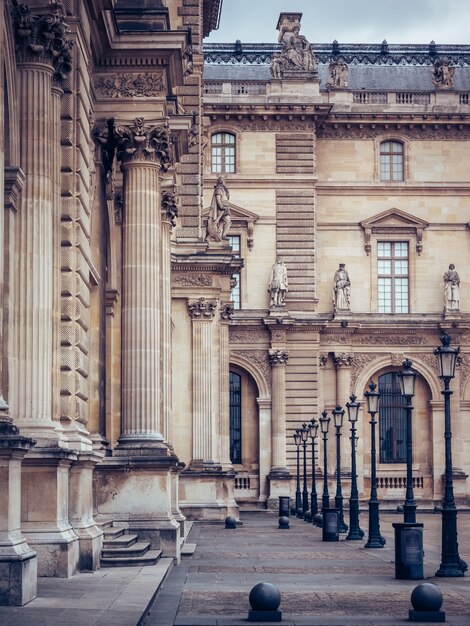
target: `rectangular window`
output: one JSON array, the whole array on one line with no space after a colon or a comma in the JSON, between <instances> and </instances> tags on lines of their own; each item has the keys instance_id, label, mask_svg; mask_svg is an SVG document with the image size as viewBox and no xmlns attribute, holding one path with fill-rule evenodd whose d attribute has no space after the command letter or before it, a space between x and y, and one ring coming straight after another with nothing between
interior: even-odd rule
<instances>
[{"instance_id":1,"label":"rectangular window","mask_svg":"<svg viewBox=\"0 0 470 626\"><path fill-rule=\"evenodd\" d=\"M238 272L232 275L232 282L231 299L234 304L234 309L238 310L241 309L240 277L240 273ZM238 259L240 256L241 237L238 235L232 235L234 236L229 236L229 241L232 248L232 252Z\"/></svg>"},{"instance_id":2,"label":"rectangular window","mask_svg":"<svg viewBox=\"0 0 470 626\"><path fill-rule=\"evenodd\" d=\"M378 242L378 251L377 255L378 271L378 309L379 313L409 313L409 271L408 242Z\"/></svg>"},{"instance_id":3,"label":"rectangular window","mask_svg":"<svg viewBox=\"0 0 470 626\"><path fill-rule=\"evenodd\" d=\"M380 144L380 179L384 181L404 181L404 151L402 143L393 141L387 141Z\"/></svg>"},{"instance_id":4,"label":"rectangular window","mask_svg":"<svg viewBox=\"0 0 470 626\"><path fill-rule=\"evenodd\" d=\"M235 135L228 133L217 133L212 136L211 142L212 172L215 173L235 173Z\"/></svg>"}]
</instances>

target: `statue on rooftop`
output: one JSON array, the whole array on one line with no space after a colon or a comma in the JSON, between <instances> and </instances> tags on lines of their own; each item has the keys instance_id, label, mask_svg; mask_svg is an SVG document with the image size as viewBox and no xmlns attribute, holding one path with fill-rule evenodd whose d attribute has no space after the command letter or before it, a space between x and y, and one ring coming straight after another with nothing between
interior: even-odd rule
<instances>
[{"instance_id":1,"label":"statue on rooftop","mask_svg":"<svg viewBox=\"0 0 470 626\"><path fill-rule=\"evenodd\" d=\"M282 79L285 71L302 71L315 72L317 71L315 58L311 46L306 37L300 34L300 23L294 19L288 20L283 21L280 31L279 40L282 46L281 52L273 55L271 62L271 73L273 78Z\"/></svg>"},{"instance_id":2,"label":"statue on rooftop","mask_svg":"<svg viewBox=\"0 0 470 626\"><path fill-rule=\"evenodd\" d=\"M329 78L326 84L327 87L347 87L348 83L348 65L342 60L338 60L329 64Z\"/></svg>"},{"instance_id":3,"label":"statue on rooftop","mask_svg":"<svg viewBox=\"0 0 470 626\"><path fill-rule=\"evenodd\" d=\"M446 89L453 87L453 80L455 72L455 68L451 66L449 60L446 58L442 59L438 59L434 64L433 73L433 83L437 89Z\"/></svg>"}]
</instances>

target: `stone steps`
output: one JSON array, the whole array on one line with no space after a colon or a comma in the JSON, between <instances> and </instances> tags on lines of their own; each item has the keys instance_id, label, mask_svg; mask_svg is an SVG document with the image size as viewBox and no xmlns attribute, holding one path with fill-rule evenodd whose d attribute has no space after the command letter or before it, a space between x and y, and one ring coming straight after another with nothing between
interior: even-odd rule
<instances>
[{"instance_id":1,"label":"stone steps","mask_svg":"<svg viewBox=\"0 0 470 626\"><path fill-rule=\"evenodd\" d=\"M138 542L138 535L128 533L125 528L119 527L114 527L113 522L106 522L101 525L104 533L103 547L101 553L100 564L102 568L117 567L124 567L154 565L158 562L162 552L161 550L152 550L149 542Z\"/></svg>"},{"instance_id":2,"label":"stone steps","mask_svg":"<svg viewBox=\"0 0 470 626\"><path fill-rule=\"evenodd\" d=\"M102 555L102 559L116 558L127 557L137 557L142 556L149 551L149 542L134 542L129 546L115 546L115 545L103 547L101 555ZM109 544L114 542L108 542Z\"/></svg>"},{"instance_id":3,"label":"stone steps","mask_svg":"<svg viewBox=\"0 0 470 626\"><path fill-rule=\"evenodd\" d=\"M122 534L121 536L111 539L107 539L105 535L103 545L103 549L108 549L115 548L117 549L129 547L138 541L138 536L134 534Z\"/></svg>"},{"instance_id":4,"label":"stone steps","mask_svg":"<svg viewBox=\"0 0 470 626\"><path fill-rule=\"evenodd\" d=\"M162 550L152 550L148 549L142 556L128 556L120 557L114 556L106 558L101 557L101 567L125 567L140 566L155 565L158 561L162 553Z\"/></svg>"}]
</instances>

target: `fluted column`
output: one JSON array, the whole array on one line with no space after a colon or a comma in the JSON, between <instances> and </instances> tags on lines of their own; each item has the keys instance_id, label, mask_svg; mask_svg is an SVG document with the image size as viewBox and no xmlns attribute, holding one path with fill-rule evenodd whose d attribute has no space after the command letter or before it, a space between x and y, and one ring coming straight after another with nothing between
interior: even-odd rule
<instances>
[{"instance_id":1,"label":"fluted column","mask_svg":"<svg viewBox=\"0 0 470 626\"><path fill-rule=\"evenodd\" d=\"M349 397L350 393L351 367L353 363L352 355L348 353L337 353L334 357L334 362L336 370L336 404L344 406Z\"/></svg>"},{"instance_id":2,"label":"fluted column","mask_svg":"<svg viewBox=\"0 0 470 626\"><path fill-rule=\"evenodd\" d=\"M0 354L5 354L6 348L3 344L3 322L4 284L5 278L4 274L5 240L5 233L4 220L5 214L4 205L5 174L4 170L5 162L4 156L5 150L5 143L4 139L5 135L4 100L5 99L4 92L5 87L4 82L4 72L0 72L0 77ZM3 395L3 358L0 356L0 420L2 416L2 411L7 411L7 405ZM0 17L0 51L4 50L4 44L3 40L4 32L3 11ZM0 58L3 65L3 53L0 53Z\"/></svg>"},{"instance_id":3,"label":"fluted column","mask_svg":"<svg viewBox=\"0 0 470 626\"><path fill-rule=\"evenodd\" d=\"M216 456L217 432L215 426L214 404L213 400L214 392L212 383L215 379L213 369L212 347L213 337L213 321L217 306L217 300L207 300L203 296L197 300L188 301L189 314L192 320L192 362L193 384L193 448L191 465L216 464Z\"/></svg>"},{"instance_id":4,"label":"fluted column","mask_svg":"<svg viewBox=\"0 0 470 626\"><path fill-rule=\"evenodd\" d=\"M286 398L285 397L285 370L289 355L288 351L277 349L271 349L269 352L269 358L272 370L272 433L271 437L272 443L272 467L271 472L286 471L286 444L285 421Z\"/></svg>"},{"instance_id":5,"label":"fluted column","mask_svg":"<svg viewBox=\"0 0 470 626\"><path fill-rule=\"evenodd\" d=\"M167 190L162 193L161 201L162 213L161 256L161 304L162 308L161 323L161 345L162 351L161 368L162 416L162 433L166 441L172 442L171 420L172 404L172 383L171 332L171 235L172 229L176 224L176 217L178 213L177 198L175 192L171 190Z\"/></svg>"},{"instance_id":6,"label":"fluted column","mask_svg":"<svg viewBox=\"0 0 470 626\"><path fill-rule=\"evenodd\" d=\"M13 6L13 17L16 39L20 117L20 158L25 177L19 214L19 230L18 281L22 287L19 291L18 345L17 350L18 385L10 394L12 414L16 421L37 437L44 438L54 437L54 425L52 418L53 351L54 347L53 332L54 299L53 292L54 239L53 230L54 207L53 179L56 172L55 157L61 145L54 145L53 115L56 109L52 94L52 78L57 71L61 74L69 69L70 55L70 44L66 39L67 28L59 12L33 16L25 6Z\"/></svg>"},{"instance_id":7,"label":"fluted column","mask_svg":"<svg viewBox=\"0 0 470 626\"><path fill-rule=\"evenodd\" d=\"M234 311L233 302L223 304L221 311L221 318L219 328L219 408L220 430L220 453L222 466L226 468L231 468L230 453L230 403L229 362L230 358L229 339L229 322L233 317Z\"/></svg>"}]
</instances>

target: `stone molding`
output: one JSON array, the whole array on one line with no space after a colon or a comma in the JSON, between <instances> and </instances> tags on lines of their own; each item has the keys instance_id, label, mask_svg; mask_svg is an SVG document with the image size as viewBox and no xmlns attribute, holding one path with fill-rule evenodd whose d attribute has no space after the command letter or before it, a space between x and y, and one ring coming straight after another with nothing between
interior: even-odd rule
<instances>
[{"instance_id":1,"label":"stone molding","mask_svg":"<svg viewBox=\"0 0 470 626\"><path fill-rule=\"evenodd\" d=\"M95 87L100 94L113 98L134 98L157 97L161 96L166 93L166 87L163 73L145 73L134 74L132 73L114 74L100 77L95 83Z\"/></svg>"},{"instance_id":2,"label":"stone molding","mask_svg":"<svg viewBox=\"0 0 470 626\"><path fill-rule=\"evenodd\" d=\"M360 222L360 226L364 229L364 237L365 241L364 246L367 256L371 253L372 246L371 241L373 234L396 234L402 236L405 234L410 234L414 236L416 243L416 251L419 256L423 248L423 234L425 229L429 226L428 222L407 213L396 208L392 208Z\"/></svg>"},{"instance_id":3,"label":"stone molding","mask_svg":"<svg viewBox=\"0 0 470 626\"><path fill-rule=\"evenodd\" d=\"M425 123L412 123L408 124L396 123L389 124L379 123L356 122L338 123L325 123L317 126L317 139L321 140L326 139L344 140L357 139L374 139L386 133L398 131L407 139L411 140L430 141L461 141L470 139L470 128L467 124L457 123L434 123L432 120Z\"/></svg>"},{"instance_id":4,"label":"stone molding","mask_svg":"<svg viewBox=\"0 0 470 626\"><path fill-rule=\"evenodd\" d=\"M209 287L213 285L213 280L212 275L198 272L200 273L191 273L187 274L179 273L175 273L172 277L172 283L174 286L185 287Z\"/></svg>"},{"instance_id":5,"label":"stone molding","mask_svg":"<svg viewBox=\"0 0 470 626\"><path fill-rule=\"evenodd\" d=\"M229 335L231 343L247 343L252 344L258 342L267 342L269 338L265 331L255 330L242 330L235 328L230 328L230 333Z\"/></svg>"},{"instance_id":6,"label":"stone molding","mask_svg":"<svg viewBox=\"0 0 470 626\"><path fill-rule=\"evenodd\" d=\"M141 162L156 163L160 165L163 172L166 172L172 163L172 153L169 128L166 122L159 126L146 126L143 117L136 117L132 126L128 125L119 125L114 128L114 133L117 151L117 159L123 164L135 162Z\"/></svg>"},{"instance_id":7,"label":"stone molding","mask_svg":"<svg viewBox=\"0 0 470 626\"><path fill-rule=\"evenodd\" d=\"M202 297L196 300L188 300L188 308L190 317L194 321L210 321L214 318L217 307L217 300L209 300L204 297Z\"/></svg>"},{"instance_id":8,"label":"stone molding","mask_svg":"<svg viewBox=\"0 0 470 626\"><path fill-rule=\"evenodd\" d=\"M178 215L178 197L175 191L170 190L162 191L161 197L161 201L162 219L170 223L172 227L176 226L176 219Z\"/></svg>"},{"instance_id":9,"label":"stone molding","mask_svg":"<svg viewBox=\"0 0 470 626\"><path fill-rule=\"evenodd\" d=\"M279 365L286 365L288 361L289 357L289 352L285 350L274 349L270 349L268 353L269 362L272 367Z\"/></svg>"},{"instance_id":10,"label":"stone molding","mask_svg":"<svg viewBox=\"0 0 470 626\"><path fill-rule=\"evenodd\" d=\"M66 36L70 31L61 14L62 3L54 2L49 7L51 11L42 15L34 14L26 4L16 3L12 5L12 19L16 41L15 46L16 55L18 63L38 62L50 66L54 69L53 79L55 84L60 85L67 77L72 67L72 55L71 51L73 44Z\"/></svg>"}]
</instances>

